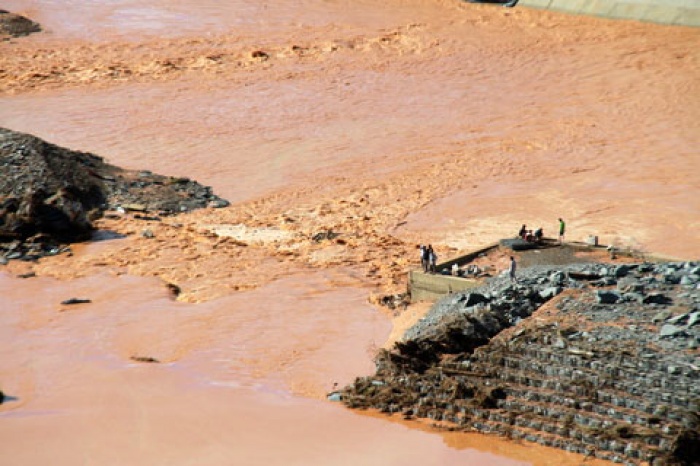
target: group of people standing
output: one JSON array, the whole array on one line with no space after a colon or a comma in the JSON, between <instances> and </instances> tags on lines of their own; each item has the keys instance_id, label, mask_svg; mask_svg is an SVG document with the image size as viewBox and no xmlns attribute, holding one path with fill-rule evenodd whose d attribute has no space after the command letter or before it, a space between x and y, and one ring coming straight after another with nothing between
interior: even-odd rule
<instances>
[{"instance_id":1,"label":"group of people standing","mask_svg":"<svg viewBox=\"0 0 700 466\"><path fill-rule=\"evenodd\" d=\"M533 232L532 230L528 230L526 225L524 223L518 233L518 237L526 241L538 243L542 240L543 236L543 231L542 226Z\"/></svg>"},{"instance_id":2,"label":"group of people standing","mask_svg":"<svg viewBox=\"0 0 700 466\"><path fill-rule=\"evenodd\" d=\"M419 247L420 256L422 268L424 273L436 273L437 256L431 244L427 246L421 244Z\"/></svg>"},{"instance_id":3,"label":"group of people standing","mask_svg":"<svg viewBox=\"0 0 700 466\"><path fill-rule=\"evenodd\" d=\"M543 229L544 228L540 227L533 232L531 229L530 231L524 223L518 233L518 237L526 241L530 242L534 242L538 243L542 241L543 237ZM566 224L562 218L558 218L559 224L559 244L563 243L565 234Z\"/></svg>"},{"instance_id":4,"label":"group of people standing","mask_svg":"<svg viewBox=\"0 0 700 466\"><path fill-rule=\"evenodd\" d=\"M540 242L543 237L543 231L542 226L533 233L532 230L527 230L526 225L522 225L518 235L522 240ZM511 282L517 283L516 271L517 269L517 263L514 257L510 255L509 260L509 266L508 271ZM562 244L564 240L566 225L562 218L558 218L559 226L559 243Z\"/></svg>"},{"instance_id":5,"label":"group of people standing","mask_svg":"<svg viewBox=\"0 0 700 466\"><path fill-rule=\"evenodd\" d=\"M426 246L421 244L419 247L420 258L422 267L424 273L436 273L437 256L431 244ZM522 240L540 242L543 238L543 229L541 227L534 231L528 230L526 225L522 225L518 235ZM514 257L510 255L509 274L511 281L517 282L516 274L517 264ZM562 218L558 218L559 224L559 244L563 243L565 234L566 224Z\"/></svg>"}]
</instances>

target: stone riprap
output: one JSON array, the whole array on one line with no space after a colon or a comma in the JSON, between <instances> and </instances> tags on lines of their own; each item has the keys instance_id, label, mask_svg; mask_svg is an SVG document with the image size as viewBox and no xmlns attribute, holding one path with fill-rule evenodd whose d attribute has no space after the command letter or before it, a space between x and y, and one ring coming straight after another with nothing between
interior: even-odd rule
<instances>
[{"instance_id":1,"label":"stone riprap","mask_svg":"<svg viewBox=\"0 0 700 466\"><path fill-rule=\"evenodd\" d=\"M379 352L376 375L362 378L333 396L353 408L375 408L387 413L398 413L407 418L425 418L444 428L498 434L627 464L693 464L700 456L700 289L700 264L692 262L650 264L576 264L554 268L539 266L523 270L515 284L506 277L497 277L478 289L445 297L389 351Z\"/></svg>"}]
</instances>

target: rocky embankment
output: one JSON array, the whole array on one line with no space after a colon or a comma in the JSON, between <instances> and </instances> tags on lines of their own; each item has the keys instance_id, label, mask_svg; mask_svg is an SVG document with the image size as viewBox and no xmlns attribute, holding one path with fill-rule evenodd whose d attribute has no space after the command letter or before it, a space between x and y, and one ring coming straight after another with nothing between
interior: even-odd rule
<instances>
[{"instance_id":1,"label":"rocky embankment","mask_svg":"<svg viewBox=\"0 0 700 466\"><path fill-rule=\"evenodd\" d=\"M188 179L164 176L145 171L130 171L105 163L101 157L88 153L74 151L56 146L33 136L0 128L0 240L0 261L15 259L31 260L65 251L67 243L88 239L93 231L93 221L106 214L115 216L130 210L151 219L204 207L226 207L228 202L214 195L210 188Z\"/></svg>"},{"instance_id":2,"label":"rocky embankment","mask_svg":"<svg viewBox=\"0 0 700 466\"><path fill-rule=\"evenodd\" d=\"M37 23L23 16L15 14L5 10L0 9L0 40L13 37L19 37L29 35L29 34L41 31L41 26Z\"/></svg>"},{"instance_id":3,"label":"rocky embankment","mask_svg":"<svg viewBox=\"0 0 700 466\"><path fill-rule=\"evenodd\" d=\"M378 354L376 375L360 379L333 396L353 408L373 408L411 418L425 418L443 428L492 433L628 464L698 464L700 457L700 263L681 263L608 265L602 264L578 264L553 268L539 266L524 270L516 285L499 276L478 290L450 295L435 305L423 320L414 326L392 350Z\"/></svg>"}]
</instances>

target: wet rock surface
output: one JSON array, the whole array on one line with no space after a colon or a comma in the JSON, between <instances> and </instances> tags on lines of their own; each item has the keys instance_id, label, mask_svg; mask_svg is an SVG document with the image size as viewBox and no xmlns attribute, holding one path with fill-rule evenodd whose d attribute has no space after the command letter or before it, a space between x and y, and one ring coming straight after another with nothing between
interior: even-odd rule
<instances>
[{"instance_id":1,"label":"wet rock surface","mask_svg":"<svg viewBox=\"0 0 700 466\"><path fill-rule=\"evenodd\" d=\"M406 418L427 418L443 428L491 433L629 464L697 464L700 453L700 276L698 263L576 264L555 267L537 266L522 270L517 284L498 276L479 289L453 294L436 303L427 316L410 329L391 351L381 351L376 360L376 375L358 379L335 396L351 408L375 408L387 413L400 413Z\"/></svg>"},{"instance_id":2,"label":"wet rock surface","mask_svg":"<svg viewBox=\"0 0 700 466\"><path fill-rule=\"evenodd\" d=\"M12 37L19 37L29 35L29 34L41 31L41 26L37 23L23 16L15 14L5 10L0 9L0 39Z\"/></svg>"},{"instance_id":3,"label":"wet rock surface","mask_svg":"<svg viewBox=\"0 0 700 466\"><path fill-rule=\"evenodd\" d=\"M228 202L213 194L212 189L186 178L176 178L154 174L149 171L129 171L109 164L96 155L62 148L30 135L0 128L0 232L0 258L4 262L15 259L28 260L69 251L68 243L88 239L94 233L93 221L104 215L121 215L128 211L155 214L159 216L170 215L205 207L226 207Z\"/></svg>"}]
</instances>

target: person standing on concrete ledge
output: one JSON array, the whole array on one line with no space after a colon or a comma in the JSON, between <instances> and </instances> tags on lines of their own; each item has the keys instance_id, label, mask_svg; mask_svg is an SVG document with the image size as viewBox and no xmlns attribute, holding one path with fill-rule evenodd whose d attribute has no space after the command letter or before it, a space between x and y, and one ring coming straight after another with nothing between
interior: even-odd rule
<instances>
[{"instance_id":1,"label":"person standing on concrete ledge","mask_svg":"<svg viewBox=\"0 0 700 466\"><path fill-rule=\"evenodd\" d=\"M516 273L517 264L513 256L510 256L510 260L509 273L511 281L512 282L517 282Z\"/></svg>"},{"instance_id":2,"label":"person standing on concrete ledge","mask_svg":"<svg viewBox=\"0 0 700 466\"><path fill-rule=\"evenodd\" d=\"M562 244L564 240L565 232L565 223L562 218L558 218L559 224L559 243Z\"/></svg>"},{"instance_id":3,"label":"person standing on concrete ledge","mask_svg":"<svg viewBox=\"0 0 700 466\"><path fill-rule=\"evenodd\" d=\"M421 244L419 247L420 253L421 264L423 272L426 273L428 272L429 262L428 251L427 247Z\"/></svg>"},{"instance_id":4,"label":"person standing on concrete ledge","mask_svg":"<svg viewBox=\"0 0 700 466\"><path fill-rule=\"evenodd\" d=\"M434 250L433 249L432 245L429 245L428 248L429 271L431 273L436 273L436 268L437 256Z\"/></svg>"}]
</instances>

